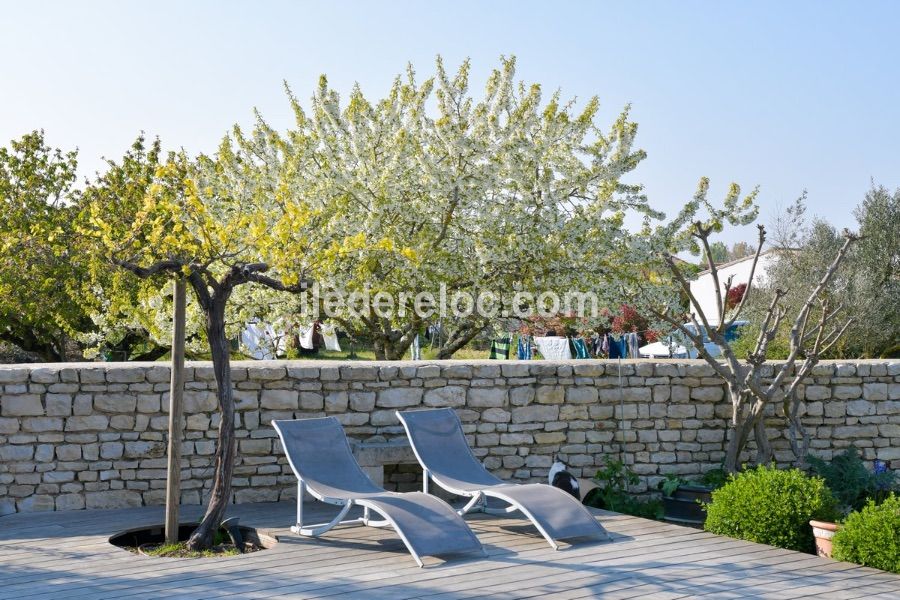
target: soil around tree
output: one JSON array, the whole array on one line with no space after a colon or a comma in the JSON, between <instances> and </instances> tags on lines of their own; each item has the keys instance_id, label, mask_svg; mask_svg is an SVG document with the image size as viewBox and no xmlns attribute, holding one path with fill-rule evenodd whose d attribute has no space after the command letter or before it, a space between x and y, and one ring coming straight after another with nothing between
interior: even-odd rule
<instances>
[{"instance_id":1,"label":"soil around tree","mask_svg":"<svg viewBox=\"0 0 900 600\"><path fill-rule=\"evenodd\" d=\"M254 553L271 548L279 542L276 537L258 529L242 526L238 527L241 537L242 544L240 548L236 547L229 535L222 529L216 532L213 546L209 549L198 551L188 550L187 541L198 525L197 523L179 525L178 544L165 544L164 524L156 525L128 530L115 534L108 539L111 544L137 555L156 558L190 558L229 557Z\"/></svg>"}]
</instances>

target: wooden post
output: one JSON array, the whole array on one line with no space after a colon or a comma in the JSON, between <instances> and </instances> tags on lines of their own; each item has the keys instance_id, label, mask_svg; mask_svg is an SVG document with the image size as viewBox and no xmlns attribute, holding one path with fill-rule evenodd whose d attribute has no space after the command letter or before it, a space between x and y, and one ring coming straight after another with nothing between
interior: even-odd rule
<instances>
[{"instance_id":1,"label":"wooden post","mask_svg":"<svg viewBox=\"0 0 900 600\"><path fill-rule=\"evenodd\" d=\"M178 542L180 493L180 466L182 435L181 422L183 407L185 340L185 304L186 288L184 279L180 278L175 279L173 327L173 337L171 355L171 365L168 452L165 523L165 544L173 544Z\"/></svg>"}]
</instances>

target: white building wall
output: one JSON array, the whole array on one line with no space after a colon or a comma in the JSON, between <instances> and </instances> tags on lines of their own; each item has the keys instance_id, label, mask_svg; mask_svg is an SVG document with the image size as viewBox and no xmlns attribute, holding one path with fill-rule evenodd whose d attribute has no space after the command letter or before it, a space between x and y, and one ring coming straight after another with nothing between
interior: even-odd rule
<instances>
[{"instance_id":1,"label":"white building wall","mask_svg":"<svg viewBox=\"0 0 900 600\"><path fill-rule=\"evenodd\" d=\"M704 313L711 322L718 322L718 311L716 302L715 289L712 276L709 272L706 272L690 283L691 292L699 303ZM724 288L729 276L733 276L732 288L742 283L748 283L752 264L752 257L749 258L719 267L719 282L724 302ZM754 286L764 283L766 278L766 274L773 263L777 260L774 251L760 255L755 274ZM697 315L695 308L692 304L690 313Z\"/></svg>"}]
</instances>

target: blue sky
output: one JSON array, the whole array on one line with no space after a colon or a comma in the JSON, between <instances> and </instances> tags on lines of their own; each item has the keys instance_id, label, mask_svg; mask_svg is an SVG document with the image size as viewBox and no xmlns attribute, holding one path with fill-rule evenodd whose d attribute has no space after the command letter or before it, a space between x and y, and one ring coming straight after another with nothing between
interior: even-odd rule
<instances>
[{"instance_id":1,"label":"blue sky","mask_svg":"<svg viewBox=\"0 0 900 600\"><path fill-rule=\"evenodd\" d=\"M582 99L598 94L607 123L629 102L640 129L638 144L650 155L629 179L643 183L653 205L673 215L705 174L719 197L731 181L760 189L761 220L768 223L777 203L787 204L808 188L810 211L840 226L853 226L852 208L861 200L872 179L891 188L900 187L900 43L895 29L900 21L900 2L337 2L130 1L30 2L1 0L0 9L0 144L36 128L44 128L50 143L67 149L78 146L85 176L102 167L101 156L118 157L141 130L194 153L211 151L233 123L248 123L255 106L276 126L288 126L290 117L281 82L286 79L300 98L309 98L321 72L339 89L348 91L356 80L368 95L379 96L410 60L422 76L430 73L436 53L451 66L470 56L474 83L480 85L501 54L518 56L519 77ZM754 238L751 229L727 232L725 242Z\"/></svg>"}]
</instances>

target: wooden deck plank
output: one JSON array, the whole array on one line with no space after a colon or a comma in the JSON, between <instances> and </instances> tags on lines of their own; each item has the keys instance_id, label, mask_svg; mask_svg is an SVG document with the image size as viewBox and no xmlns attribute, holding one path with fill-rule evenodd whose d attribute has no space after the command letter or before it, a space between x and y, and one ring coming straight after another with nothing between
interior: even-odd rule
<instances>
[{"instance_id":1,"label":"wooden deck plank","mask_svg":"<svg viewBox=\"0 0 900 600\"><path fill-rule=\"evenodd\" d=\"M335 530L319 541L291 535L294 503L231 506L230 515L241 516L241 523L270 531L282 540L273 550L227 559L151 559L133 556L105 542L110 534L140 525L162 524L162 507L62 513L19 514L0 518L0 598L20 600L67 598L192 598L247 597L334 598L340 596L375 598L524 598L551 595L555 598L628 598L743 597L792 598L813 594L834 598L900 597L900 577L865 568L717 536L705 532L613 513L601 513L601 520L614 537L613 542L575 545L555 553L525 520L475 514L469 522L488 551L488 557L453 557L445 562L429 557L426 569L418 569L393 531L359 527ZM334 508L310 506L309 515L326 520ZM185 521L199 518L202 507L185 507Z\"/></svg>"}]
</instances>

